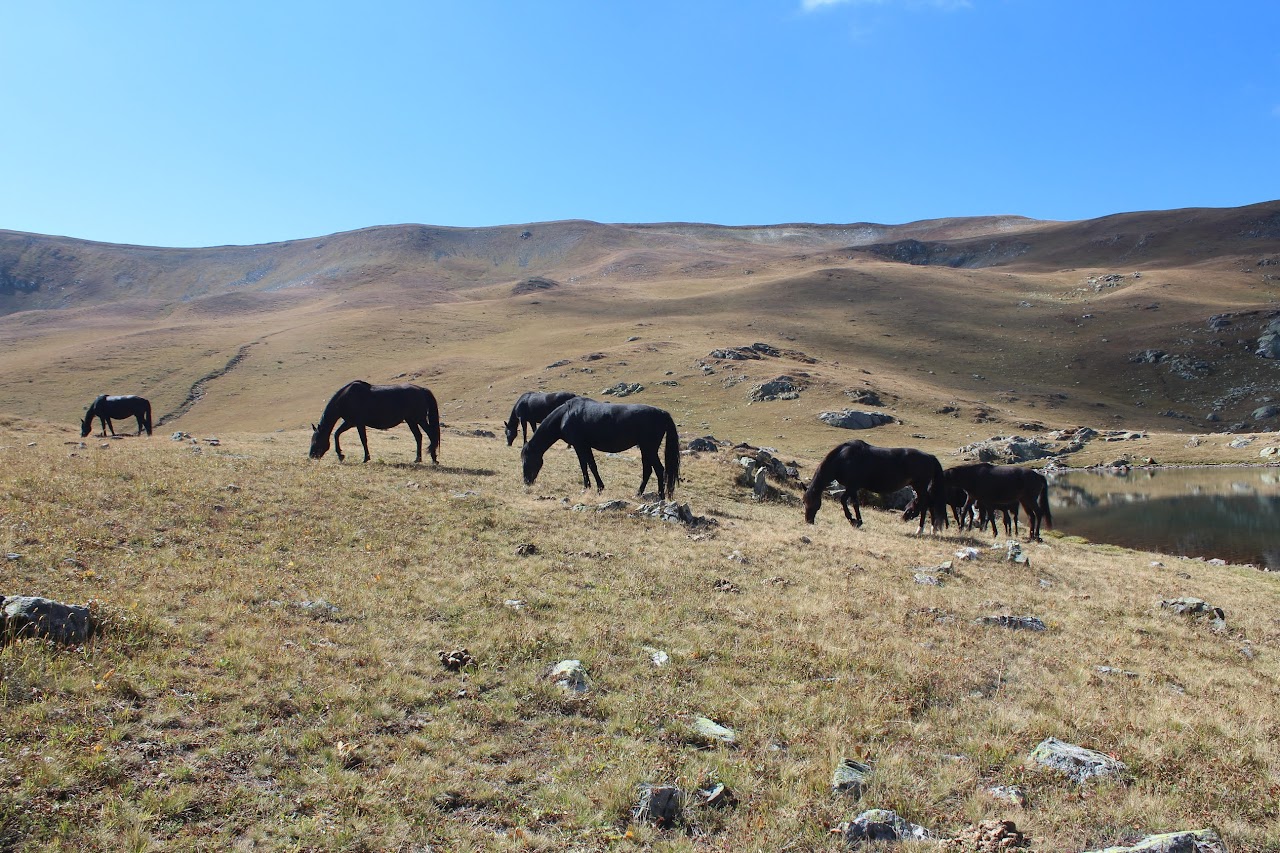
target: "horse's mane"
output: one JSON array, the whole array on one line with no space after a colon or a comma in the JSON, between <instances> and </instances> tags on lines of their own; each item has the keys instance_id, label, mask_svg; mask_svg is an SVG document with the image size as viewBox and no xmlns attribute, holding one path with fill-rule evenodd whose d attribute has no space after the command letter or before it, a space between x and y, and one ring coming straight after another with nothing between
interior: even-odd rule
<instances>
[{"instance_id":1,"label":"horse's mane","mask_svg":"<svg viewBox=\"0 0 1280 853\"><path fill-rule=\"evenodd\" d=\"M819 494L835 479L835 475L830 471L837 465L836 461L846 444L841 444L831 449L814 471L813 477L809 486L806 490L806 495Z\"/></svg>"}]
</instances>

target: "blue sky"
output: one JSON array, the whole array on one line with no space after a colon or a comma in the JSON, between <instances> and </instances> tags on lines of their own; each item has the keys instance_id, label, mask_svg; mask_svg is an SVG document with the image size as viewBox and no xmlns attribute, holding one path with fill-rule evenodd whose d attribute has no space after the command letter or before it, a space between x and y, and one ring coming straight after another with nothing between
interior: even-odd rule
<instances>
[{"instance_id":1,"label":"blue sky","mask_svg":"<svg viewBox=\"0 0 1280 853\"><path fill-rule=\"evenodd\" d=\"M473 227L578 218L607 222L902 222L949 216L1017 214L1046 219L1082 219L1135 210L1234 206L1280 198L1280 2L1259 0L1218 3L1165 0L667 0L384 2L18 2L0 2L0 228L123 243L175 246L263 243L399 222Z\"/></svg>"}]
</instances>

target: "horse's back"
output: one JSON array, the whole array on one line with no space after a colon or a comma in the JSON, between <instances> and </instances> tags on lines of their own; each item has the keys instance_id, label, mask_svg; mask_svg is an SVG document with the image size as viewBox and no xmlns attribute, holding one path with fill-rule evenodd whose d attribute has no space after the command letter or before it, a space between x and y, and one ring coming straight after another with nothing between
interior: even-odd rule
<instances>
[{"instance_id":1,"label":"horse's back","mask_svg":"<svg viewBox=\"0 0 1280 853\"><path fill-rule=\"evenodd\" d=\"M562 433L571 444L585 443L597 450L617 452L648 442L659 443L674 423L670 413L660 408L643 404L611 404L580 397L575 397L560 405L548 417L547 421L556 420Z\"/></svg>"}]
</instances>

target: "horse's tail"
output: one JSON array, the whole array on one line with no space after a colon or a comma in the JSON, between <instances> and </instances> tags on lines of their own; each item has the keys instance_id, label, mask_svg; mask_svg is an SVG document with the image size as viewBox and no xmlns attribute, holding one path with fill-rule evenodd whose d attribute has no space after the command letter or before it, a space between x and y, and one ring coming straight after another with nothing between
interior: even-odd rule
<instances>
[{"instance_id":1,"label":"horse's tail","mask_svg":"<svg viewBox=\"0 0 1280 853\"><path fill-rule=\"evenodd\" d=\"M1047 480L1042 480L1042 486L1039 494L1037 498L1037 510L1041 516L1044 524L1051 530L1053 529L1053 523L1050 509L1049 498L1049 492Z\"/></svg>"},{"instance_id":2,"label":"horse's tail","mask_svg":"<svg viewBox=\"0 0 1280 853\"><path fill-rule=\"evenodd\" d=\"M438 405L435 397L430 390L425 389L425 400L428 418L426 431L429 439L429 452L434 463L437 461L437 455L441 440L441 426Z\"/></svg>"},{"instance_id":3,"label":"horse's tail","mask_svg":"<svg viewBox=\"0 0 1280 853\"><path fill-rule=\"evenodd\" d=\"M150 402L144 399L143 401L143 423L148 436L152 436L152 410Z\"/></svg>"},{"instance_id":4,"label":"horse's tail","mask_svg":"<svg viewBox=\"0 0 1280 853\"><path fill-rule=\"evenodd\" d=\"M672 500L676 486L679 481L680 453L679 439L674 419L668 414L666 419L664 456L665 458L667 499Z\"/></svg>"}]
</instances>

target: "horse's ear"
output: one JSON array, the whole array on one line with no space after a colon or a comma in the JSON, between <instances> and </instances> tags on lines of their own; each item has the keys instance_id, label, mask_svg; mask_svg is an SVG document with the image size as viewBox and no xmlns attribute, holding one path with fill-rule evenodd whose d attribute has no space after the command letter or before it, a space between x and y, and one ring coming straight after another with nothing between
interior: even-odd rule
<instances>
[{"instance_id":1,"label":"horse's ear","mask_svg":"<svg viewBox=\"0 0 1280 853\"><path fill-rule=\"evenodd\" d=\"M318 430L318 426L313 423L311 427L313 431L314 432Z\"/></svg>"}]
</instances>

